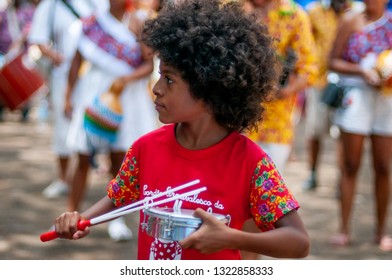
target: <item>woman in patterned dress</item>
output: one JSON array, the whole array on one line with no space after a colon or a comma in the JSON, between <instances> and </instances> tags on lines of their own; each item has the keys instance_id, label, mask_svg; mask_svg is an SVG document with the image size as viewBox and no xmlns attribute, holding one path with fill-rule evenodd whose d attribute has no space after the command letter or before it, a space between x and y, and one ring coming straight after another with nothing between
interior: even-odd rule
<instances>
[{"instance_id":1,"label":"woman in patterned dress","mask_svg":"<svg viewBox=\"0 0 392 280\"><path fill-rule=\"evenodd\" d=\"M392 238L387 235L388 208L390 195L390 169L392 142L392 96L381 90L382 81L375 68L376 57L383 51L392 49L392 15L387 9L388 0L365 0L366 10L359 14L349 14L344 18L338 30L336 40L331 54L330 63L331 70L339 72L343 84L350 87L343 100L343 105L336 113L336 122L341 130L341 139L343 147L343 171L341 184L340 215L339 233L331 238L331 244L342 246L350 245L351 239L350 222L355 198L356 182L363 152L363 148L366 138L370 139L375 176L375 182L374 189L376 210L375 241L384 251L392 251Z\"/></svg>"}]
</instances>

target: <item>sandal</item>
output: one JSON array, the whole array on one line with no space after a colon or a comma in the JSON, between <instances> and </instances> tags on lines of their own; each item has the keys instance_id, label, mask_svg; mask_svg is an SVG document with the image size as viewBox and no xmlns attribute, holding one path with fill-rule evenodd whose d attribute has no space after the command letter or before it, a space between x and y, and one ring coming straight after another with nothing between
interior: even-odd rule
<instances>
[{"instance_id":1,"label":"sandal","mask_svg":"<svg viewBox=\"0 0 392 280\"><path fill-rule=\"evenodd\" d=\"M350 240L347 234L341 233L332 236L329 242L331 245L341 247L345 247L350 245Z\"/></svg>"},{"instance_id":2,"label":"sandal","mask_svg":"<svg viewBox=\"0 0 392 280\"><path fill-rule=\"evenodd\" d=\"M384 235L384 236L380 238L378 242L380 250L387 252L388 252L392 251L392 238L390 236L386 235Z\"/></svg>"}]
</instances>

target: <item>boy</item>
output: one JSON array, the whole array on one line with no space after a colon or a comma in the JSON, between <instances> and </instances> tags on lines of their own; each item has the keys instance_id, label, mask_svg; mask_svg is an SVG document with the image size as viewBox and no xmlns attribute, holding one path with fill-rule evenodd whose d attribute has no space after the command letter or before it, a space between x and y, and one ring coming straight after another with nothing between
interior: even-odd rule
<instances>
[{"instance_id":1,"label":"boy","mask_svg":"<svg viewBox=\"0 0 392 280\"><path fill-rule=\"evenodd\" d=\"M275 53L265 27L251 17L245 15L240 5L235 3L222 4L219 0L191 0L182 1L164 8L155 19L147 21L142 34L142 41L159 55L160 63L160 77L153 89L159 119L165 126L141 137L130 148L116 177L107 185L108 195L82 214L67 211L56 219L55 226L59 238L78 239L88 235L89 229L77 230L77 222L82 219L90 219L118 207L143 199L152 193L164 192L168 186L176 186L194 179L200 179L200 184L208 188L195 199L183 199L181 208L195 210L195 215L201 218L203 223L200 229L181 241L162 241L150 236L140 226L138 245L138 259L159 259L159 254L153 254L158 245L176 247L175 254L168 257L175 259L240 259L240 249L274 257L294 258L307 256L309 249L309 238L297 210L300 206L287 188L271 160L263 150L241 133L247 130L255 128L262 117L263 108L260 104L268 100L271 92L275 90L278 76ZM251 216L262 231L256 233L241 232L242 224ZM230 226L225 225L205 211L231 216ZM171 202L161 206L174 207Z\"/></svg>"}]
</instances>

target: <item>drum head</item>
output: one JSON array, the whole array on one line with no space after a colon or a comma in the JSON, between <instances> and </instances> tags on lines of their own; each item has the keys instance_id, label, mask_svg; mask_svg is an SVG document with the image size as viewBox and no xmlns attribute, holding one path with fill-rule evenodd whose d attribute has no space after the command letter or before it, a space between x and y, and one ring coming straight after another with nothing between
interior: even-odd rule
<instances>
[{"instance_id":1,"label":"drum head","mask_svg":"<svg viewBox=\"0 0 392 280\"><path fill-rule=\"evenodd\" d=\"M168 218L170 216L172 220L181 221L185 221L189 222L193 221L195 223L200 223L203 221L199 218L194 216L194 210L188 209L183 209L175 210L171 208L148 208L150 209L145 209L145 214L156 217L162 219ZM223 222L228 222L228 220L227 216L221 214L215 213L210 213L219 220Z\"/></svg>"}]
</instances>

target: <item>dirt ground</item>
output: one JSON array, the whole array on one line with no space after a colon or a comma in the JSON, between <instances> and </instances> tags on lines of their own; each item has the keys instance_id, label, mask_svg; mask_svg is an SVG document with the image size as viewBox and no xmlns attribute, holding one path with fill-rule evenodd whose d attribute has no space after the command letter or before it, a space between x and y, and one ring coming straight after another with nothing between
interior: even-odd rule
<instances>
[{"instance_id":1,"label":"dirt ground","mask_svg":"<svg viewBox=\"0 0 392 280\"><path fill-rule=\"evenodd\" d=\"M38 126L35 108L32 109L30 122L24 123L19 122L19 112L6 112L5 121L0 124L0 259L7 260L112 260L119 259L124 260L136 258L138 219L136 213L126 217L127 222L133 230L135 236L132 241L124 243L114 243L108 236L105 223L91 228L91 233L87 238L78 241L58 240L42 243L39 238L40 234L48 230L55 217L65 209L66 197L50 200L42 197L42 191L56 175L56 163L51 148L51 127L43 128ZM307 259L318 260L392 260L392 253L381 252L373 242L374 216L374 208L372 190L372 171L370 167L367 146L363 160L361 176L358 180L358 193L356 197L353 218L353 244L346 248L337 248L329 246L328 239L337 230L338 204L336 197L336 184L338 172L336 165L334 138L326 136L319 173L319 188L313 192L303 192L301 187L308 174L306 160L305 141L303 137L303 120L297 126L297 137L294 150L285 174L286 182L301 204L300 213L310 234L312 243L311 252ZM106 183L109 179L108 175L92 172L89 189L83 207L87 207L104 195ZM392 233L392 221L390 217L390 232ZM392 208L389 212L392 218Z\"/></svg>"}]
</instances>

